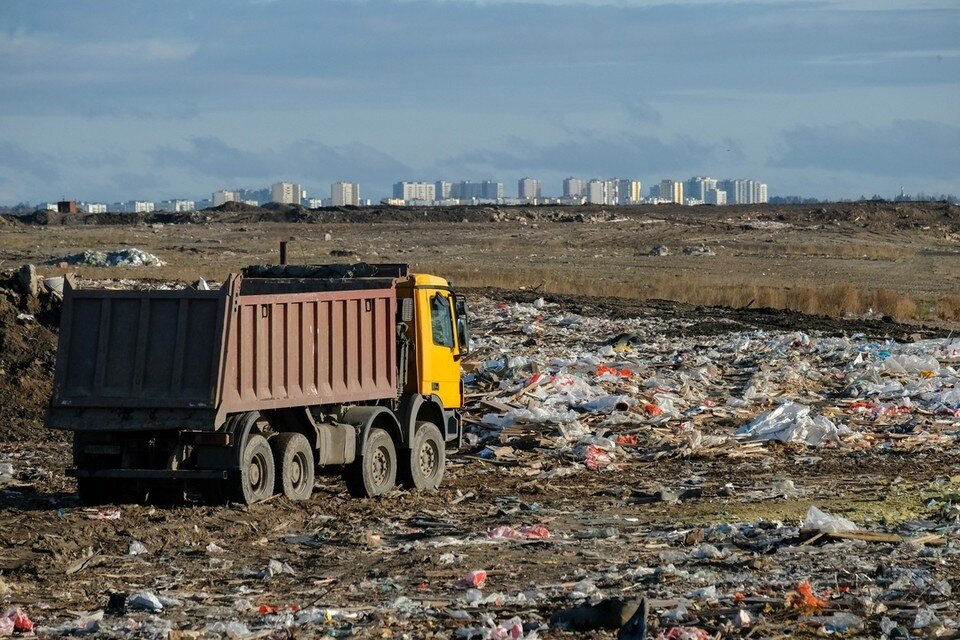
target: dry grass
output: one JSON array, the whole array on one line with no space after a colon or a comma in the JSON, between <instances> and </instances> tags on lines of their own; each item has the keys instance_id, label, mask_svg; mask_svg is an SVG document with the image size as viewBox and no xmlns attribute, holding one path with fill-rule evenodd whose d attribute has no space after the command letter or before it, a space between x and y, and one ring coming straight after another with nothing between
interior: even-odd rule
<instances>
[{"instance_id":1,"label":"dry grass","mask_svg":"<svg viewBox=\"0 0 960 640\"><path fill-rule=\"evenodd\" d=\"M508 266L497 268L468 268L436 263L421 263L416 266L420 270L444 275L460 286L514 289L534 289L547 293L618 297L632 299L663 299L705 306L756 307L787 309L810 314L837 316L868 313L890 316L900 321L930 319L928 313L919 313L917 303L909 297L888 289L862 290L851 284L776 286L759 281L722 280L699 276L658 277L651 279L634 279L628 274L594 277L568 272L560 273L549 269ZM953 296L948 299L941 299L935 308L939 318L946 320L960 319L960 296Z\"/></svg>"},{"instance_id":2,"label":"dry grass","mask_svg":"<svg viewBox=\"0 0 960 640\"><path fill-rule=\"evenodd\" d=\"M949 295L941 297L937 300L934 309L937 318L948 321L960 321L960 295Z\"/></svg>"},{"instance_id":3,"label":"dry grass","mask_svg":"<svg viewBox=\"0 0 960 640\"><path fill-rule=\"evenodd\" d=\"M770 242L768 243L746 243L732 244L731 249L742 255L754 255L764 257L821 257L839 259L854 260L899 261L913 259L916 255L915 248L886 244L851 243L833 244L803 244Z\"/></svg>"}]
</instances>

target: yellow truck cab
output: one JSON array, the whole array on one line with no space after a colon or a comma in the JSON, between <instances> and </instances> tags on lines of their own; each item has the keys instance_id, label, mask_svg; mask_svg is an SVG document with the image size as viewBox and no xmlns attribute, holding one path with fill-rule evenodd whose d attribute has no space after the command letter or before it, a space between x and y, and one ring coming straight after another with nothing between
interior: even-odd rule
<instances>
[{"instance_id":1,"label":"yellow truck cab","mask_svg":"<svg viewBox=\"0 0 960 640\"><path fill-rule=\"evenodd\" d=\"M405 388L405 392L437 397L445 409L459 409L463 403L463 387L461 379L460 359L466 351L469 339L466 334L465 305L463 297L454 295L446 279L426 274L411 274L411 279L397 286L398 298L402 301L409 298L413 303L413 311L416 321L408 324L407 337L416 348L409 369Z\"/></svg>"}]
</instances>

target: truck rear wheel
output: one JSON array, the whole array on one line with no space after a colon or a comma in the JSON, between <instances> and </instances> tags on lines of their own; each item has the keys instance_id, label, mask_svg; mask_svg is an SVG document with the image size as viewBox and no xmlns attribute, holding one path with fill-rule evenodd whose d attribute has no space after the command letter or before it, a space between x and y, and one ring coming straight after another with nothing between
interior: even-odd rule
<instances>
[{"instance_id":1,"label":"truck rear wheel","mask_svg":"<svg viewBox=\"0 0 960 640\"><path fill-rule=\"evenodd\" d=\"M262 501L273 495L275 484L275 474L274 457L268 442L261 434L252 433L246 438L240 458L240 466L235 496L238 501L248 504Z\"/></svg>"},{"instance_id":2,"label":"truck rear wheel","mask_svg":"<svg viewBox=\"0 0 960 640\"><path fill-rule=\"evenodd\" d=\"M276 492L281 493L291 500L308 500L313 492L315 463L313 452L306 437L300 433L294 432L283 432L271 439L270 443L274 454L276 474Z\"/></svg>"},{"instance_id":3,"label":"truck rear wheel","mask_svg":"<svg viewBox=\"0 0 960 640\"><path fill-rule=\"evenodd\" d=\"M443 478L445 467L445 447L443 437L438 427L430 422L421 421L416 423L414 436L410 444L407 457L402 463L403 484L408 487L423 490L437 490Z\"/></svg>"},{"instance_id":4,"label":"truck rear wheel","mask_svg":"<svg viewBox=\"0 0 960 640\"><path fill-rule=\"evenodd\" d=\"M348 490L355 497L374 497L387 493L395 486L397 471L397 455L394 441L388 432L380 428L371 428L366 438L360 455L356 461L349 466L345 474Z\"/></svg>"}]
</instances>

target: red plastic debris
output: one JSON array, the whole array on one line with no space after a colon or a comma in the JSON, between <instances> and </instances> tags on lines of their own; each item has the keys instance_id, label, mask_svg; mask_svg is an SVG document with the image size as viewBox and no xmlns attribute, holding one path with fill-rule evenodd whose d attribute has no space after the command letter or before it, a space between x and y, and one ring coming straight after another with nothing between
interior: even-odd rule
<instances>
[{"instance_id":1,"label":"red plastic debris","mask_svg":"<svg viewBox=\"0 0 960 640\"><path fill-rule=\"evenodd\" d=\"M487 573L485 570L479 569L470 572L461 578L458 584L462 587L482 589L485 585L487 577Z\"/></svg>"},{"instance_id":2,"label":"red plastic debris","mask_svg":"<svg viewBox=\"0 0 960 640\"><path fill-rule=\"evenodd\" d=\"M620 445L637 445L638 441L636 435L630 434L621 434L617 436L616 443Z\"/></svg>"},{"instance_id":3,"label":"red plastic debris","mask_svg":"<svg viewBox=\"0 0 960 640\"><path fill-rule=\"evenodd\" d=\"M612 459L609 452L596 445L588 445L586 449L584 465L591 471L599 471L604 469L612 463Z\"/></svg>"},{"instance_id":4,"label":"red plastic debris","mask_svg":"<svg viewBox=\"0 0 960 640\"><path fill-rule=\"evenodd\" d=\"M9 627L11 622L13 632L33 632L34 624L23 610L19 607L15 607L8 610L5 616L7 623L5 626Z\"/></svg>"},{"instance_id":5,"label":"red plastic debris","mask_svg":"<svg viewBox=\"0 0 960 640\"><path fill-rule=\"evenodd\" d=\"M816 610L822 609L827 607L828 603L815 595L809 581L805 580L798 584L795 594L789 594L787 600L792 606L803 609Z\"/></svg>"},{"instance_id":6,"label":"red plastic debris","mask_svg":"<svg viewBox=\"0 0 960 640\"><path fill-rule=\"evenodd\" d=\"M545 539L550 537L549 529L541 525L528 526L517 528L507 525L502 525L489 530L486 537L498 539Z\"/></svg>"},{"instance_id":7,"label":"red plastic debris","mask_svg":"<svg viewBox=\"0 0 960 640\"><path fill-rule=\"evenodd\" d=\"M609 366L605 364L600 364L597 369L595 375L599 377L606 374L609 374L626 379L631 377L634 373L629 369L618 369L615 367Z\"/></svg>"},{"instance_id":8,"label":"red plastic debris","mask_svg":"<svg viewBox=\"0 0 960 640\"><path fill-rule=\"evenodd\" d=\"M697 627L690 627L683 626L671 628L665 631L661 631L657 636L658 640L709 640L710 636L707 631Z\"/></svg>"},{"instance_id":9,"label":"red plastic debris","mask_svg":"<svg viewBox=\"0 0 960 640\"><path fill-rule=\"evenodd\" d=\"M653 404L648 402L644 402L643 407L644 411L651 416L657 416L663 414L664 412L661 408Z\"/></svg>"}]
</instances>

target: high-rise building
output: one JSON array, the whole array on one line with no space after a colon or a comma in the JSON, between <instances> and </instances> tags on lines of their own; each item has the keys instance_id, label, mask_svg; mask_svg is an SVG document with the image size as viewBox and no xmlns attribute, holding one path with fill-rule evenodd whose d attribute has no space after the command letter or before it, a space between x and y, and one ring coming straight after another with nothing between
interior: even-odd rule
<instances>
[{"instance_id":1,"label":"high-rise building","mask_svg":"<svg viewBox=\"0 0 960 640\"><path fill-rule=\"evenodd\" d=\"M394 198L400 200L407 202L411 201L432 202L436 200L435 194L436 192L434 183L420 182L399 182L394 184L393 191Z\"/></svg>"},{"instance_id":2,"label":"high-rise building","mask_svg":"<svg viewBox=\"0 0 960 640\"><path fill-rule=\"evenodd\" d=\"M359 206L360 202L360 192L358 183L339 182L331 183L331 206L347 206L345 205Z\"/></svg>"},{"instance_id":3,"label":"high-rise building","mask_svg":"<svg viewBox=\"0 0 960 640\"><path fill-rule=\"evenodd\" d=\"M518 198L521 199L531 200L538 199L542 197L540 180L526 177L518 180Z\"/></svg>"},{"instance_id":4,"label":"high-rise building","mask_svg":"<svg viewBox=\"0 0 960 640\"><path fill-rule=\"evenodd\" d=\"M715 188L707 190L707 191L703 200L706 204L719 205L725 205L727 202L727 195L726 191Z\"/></svg>"},{"instance_id":5,"label":"high-rise building","mask_svg":"<svg viewBox=\"0 0 960 640\"><path fill-rule=\"evenodd\" d=\"M708 190L717 188L717 179L706 177L692 177L684 183L684 197L706 202L706 194Z\"/></svg>"},{"instance_id":6,"label":"high-rise building","mask_svg":"<svg viewBox=\"0 0 960 640\"><path fill-rule=\"evenodd\" d=\"M285 204L300 204L303 197L303 193L299 184L287 182L279 182L271 185L270 196L271 202Z\"/></svg>"},{"instance_id":7,"label":"high-rise building","mask_svg":"<svg viewBox=\"0 0 960 640\"><path fill-rule=\"evenodd\" d=\"M89 214L102 214L108 212L108 206L104 203L89 203L83 202L78 204L79 209Z\"/></svg>"},{"instance_id":8,"label":"high-rise building","mask_svg":"<svg viewBox=\"0 0 960 640\"><path fill-rule=\"evenodd\" d=\"M573 177L569 177L563 180L563 197L567 198L583 196L586 192L587 183L582 179Z\"/></svg>"},{"instance_id":9,"label":"high-rise building","mask_svg":"<svg viewBox=\"0 0 960 640\"><path fill-rule=\"evenodd\" d=\"M435 182L435 195L438 200L443 200L450 199L452 196L453 183L449 181L440 180Z\"/></svg>"},{"instance_id":10,"label":"high-rise building","mask_svg":"<svg viewBox=\"0 0 960 640\"><path fill-rule=\"evenodd\" d=\"M481 184L481 198L495 200L499 200L504 198L504 187L503 183L490 180L484 180Z\"/></svg>"},{"instance_id":11,"label":"high-rise building","mask_svg":"<svg viewBox=\"0 0 960 640\"><path fill-rule=\"evenodd\" d=\"M238 202L242 199L237 191L223 190L219 190L212 193L212 202L214 207L220 206L228 202Z\"/></svg>"},{"instance_id":12,"label":"high-rise building","mask_svg":"<svg viewBox=\"0 0 960 640\"><path fill-rule=\"evenodd\" d=\"M607 204L608 196L608 183L609 182L597 179L592 179L587 183L586 190L586 199L589 204Z\"/></svg>"},{"instance_id":13,"label":"high-rise building","mask_svg":"<svg viewBox=\"0 0 960 640\"><path fill-rule=\"evenodd\" d=\"M171 212L190 212L195 210L195 202L191 200L171 199L160 203L161 210Z\"/></svg>"},{"instance_id":14,"label":"high-rise building","mask_svg":"<svg viewBox=\"0 0 960 640\"><path fill-rule=\"evenodd\" d=\"M754 186L754 203L760 204L768 202L767 185L764 183L756 182Z\"/></svg>"},{"instance_id":15,"label":"high-rise building","mask_svg":"<svg viewBox=\"0 0 960 640\"><path fill-rule=\"evenodd\" d=\"M660 193L659 197L677 204L683 204L684 200L684 195L683 182L667 179L660 182Z\"/></svg>"},{"instance_id":16,"label":"high-rise building","mask_svg":"<svg viewBox=\"0 0 960 640\"><path fill-rule=\"evenodd\" d=\"M627 179L620 179L617 185L617 203L623 205L639 204L642 200L642 186L640 181Z\"/></svg>"}]
</instances>

